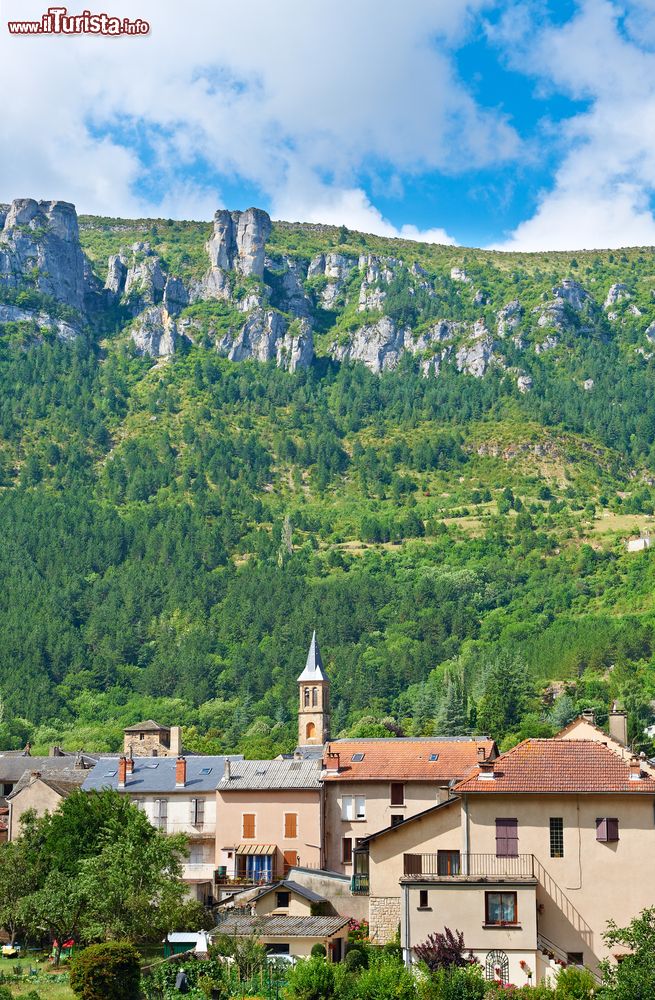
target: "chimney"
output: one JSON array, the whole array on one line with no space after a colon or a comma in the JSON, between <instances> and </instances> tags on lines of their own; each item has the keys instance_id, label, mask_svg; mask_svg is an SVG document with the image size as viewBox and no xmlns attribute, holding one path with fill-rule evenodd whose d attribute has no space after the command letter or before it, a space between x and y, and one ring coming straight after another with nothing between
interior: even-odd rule
<instances>
[{"instance_id":1,"label":"chimney","mask_svg":"<svg viewBox=\"0 0 655 1000\"><path fill-rule=\"evenodd\" d=\"M119 789L124 789L126 785L127 769L127 761L125 757L121 756L118 763L118 778L117 785Z\"/></svg>"},{"instance_id":2,"label":"chimney","mask_svg":"<svg viewBox=\"0 0 655 1000\"><path fill-rule=\"evenodd\" d=\"M226 757L224 763L224 771L223 778L227 781L231 781L231 761L229 757Z\"/></svg>"},{"instance_id":3,"label":"chimney","mask_svg":"<svg viewBox=\"0 0 655 1000\"><path fill-rule=\"evenodd\" d=\"M594 709L587 708L582 711L581 715L584 720L592 725L596 725L596 717Z\"/></svg>"},{"instance_id":4,"label":"chimney","mask_svg":"<svg viewBox=\"0 0 655 1000\"><path fill-rule=\"evenodd\" d=\"M328 774L338 774L340 769L340 754L335 752L325 753L323 760L323 769Z\"/></svg>"},{"instance_id":5,"label":"chimney","mask_svg":"<svg viewBox=\"0 0 655 1000\"><path fill-rule=\"evenodd\" d=\"M126 758L126 774L132 774L134 770L134 761L131 752Z\"/></svg>"},{"instance_id":6,"label":"chimney","mask_svg":"<svg viewBox=\"0 0 655 1000\"><path fill-rule=\"evenodd\" d=\"M478 761L479 774L478 772L478 780L495 780L495 761L493 760Z\"/></svg>"},{"instance_id":7,"label":"chimney","mask_svg":"<svg viewBox=\"0 0 655 1000\"><path fill-rule=\"evenodd\" d=\"M186 783L186 760L183 756L179 756L176 761L175 776L175 784L176 788L185 787Z\"/></svg>"},{"instance_id":8,"label":"chimney","mask_svg":"<svg viewBox=\"0 0 655 1000\"><path fill-rule=\"evenodd\" d=\"M633 756L630 760L629 769L630 767L630 781L637 781L641 780L642 776L641 767L641 762L639 757Z\"/></svg>"},{"instance_id":9,"label":"chimney","mask_svg":"<svg viewBox=\"0 0 655 1000\"><path fill-rule=\"evenodd\" d=\"M486 748L482 745L477 746L477 758L478 762L483 762L486 758Z\"/></svg>"},{"instance_id":10,"label":"chimney","mask_svg":"<svg viewBox=\"0 0 655 1000\"><path fill-rule=\"evenodd\" d=\"M612 709L609 714L609 730L610 736L624 746L627 746L628 741L627 726L627 712L618 710L616 706L616 702L614 702Z\"/></svg>"},{"instance_id":11,"label":"chimney","mask_svg":"<svg viewBox=\"0 0 655 1000\"><path fill-rule=\"evenodd\" d=\"M170 728L169 747L170 755L179 758L182 754L181 726L174 726Z\"/></svg>"}]
</instances>

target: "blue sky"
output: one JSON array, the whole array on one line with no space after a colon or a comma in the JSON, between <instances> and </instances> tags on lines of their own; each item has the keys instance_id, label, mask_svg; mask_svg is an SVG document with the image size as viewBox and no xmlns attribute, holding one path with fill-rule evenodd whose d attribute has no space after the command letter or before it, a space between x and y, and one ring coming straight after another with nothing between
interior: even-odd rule
<instances>
[{"instance_id":1,"label":"blue sky","mask_svg":"<svg viewBox=\"0 0 655 1000\"><path fill-rule=\"evenodd\" d=\"M16 38L6 33L6 19L39 17L48 5L42 0L0 0L0 91L13 96L0 107L0 201L25 196L72 200L81 212L208 219L217 207L262 206L277 218L335 223L372 232L468 245L527 250L655 244L655 23L652 0L405 0L401 5L371 0L334 0L328 5L298 0L253 0L247 5L226 0L106 0L98 7L120 16L145 17L153 26L147 37L114 39L83 37Z\"/></svg>"}]
</instances>

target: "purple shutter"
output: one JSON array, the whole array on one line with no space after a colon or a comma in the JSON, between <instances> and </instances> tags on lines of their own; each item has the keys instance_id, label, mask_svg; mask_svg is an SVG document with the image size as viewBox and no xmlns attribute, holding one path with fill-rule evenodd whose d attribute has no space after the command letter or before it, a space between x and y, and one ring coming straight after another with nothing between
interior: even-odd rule
<instances>
[{"instance_id":1,"label":"purple shutter","mask_svg":"<svg viewBox=\"0 0 655 1000\"><path fill-rule=\"evenodd\" d=\"M502 819L496 819L496 857L518 857L518 821L514 818L504 818Z\"/></svg>"},{"instance_id":2,"label":"purple shutter","mask_svg":"<svg viewBox=\"0 0 655 1000\"><path fill-rule=\"evenodd\" d=\"M606 820L607 828L607 841L619 841L619 820L616 818L609 818Z\"/></svg>"},{"instance_id":3,"label":"purple shutter","mask_svg":"<svg viewBox=\"0 0 655 1000\"><path fill-rule=\"evenodd\" d=\"M605 842L608 840L607 819L603 818L596 818L596 837L597 841Z\"/></svg>"}]
</instances>

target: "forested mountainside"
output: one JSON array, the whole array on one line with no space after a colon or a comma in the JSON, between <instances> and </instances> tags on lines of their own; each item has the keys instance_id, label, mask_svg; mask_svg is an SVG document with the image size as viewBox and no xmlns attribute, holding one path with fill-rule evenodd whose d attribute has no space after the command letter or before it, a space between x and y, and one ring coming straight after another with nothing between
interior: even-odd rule
<instances>
[{"instance_id":1,"label":"forested mountainside","mask_svg":"<svg viewBox=\"0 0 655 1000\"><path fill-rule=\"evenodd\" d=\"M390 240L323 226L271 222L263 211L218 212L213 224L80 217L65 203L23 200L0 208L0 744L114 749L123 726L145 716L185 725L187 747L267 755L295 745L296 679L314 627L333 683L333 732L366 735L489 732L507 746L524 735L548 735L584 706L595 706L601 720L613 698L629 709L633 738L652 720L655 571L652 552L627 553L624 539L649 528L655 507L655 255L653 248L520 255Z\"/></svg>"}]
</instances>

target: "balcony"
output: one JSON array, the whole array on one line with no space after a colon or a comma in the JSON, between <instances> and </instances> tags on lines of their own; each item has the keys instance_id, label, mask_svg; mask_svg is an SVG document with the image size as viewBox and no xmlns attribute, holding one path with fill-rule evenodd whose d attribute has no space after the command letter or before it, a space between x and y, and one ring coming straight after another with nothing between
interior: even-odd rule
<instances>
[{"instance_id":1,"label":"balcony","mask_svg":"<svg viewBox=\"0 0 655 1000\"><path fill-rule=\"evenodd\" d=\"M449 851L442 851L437 853L427 854L404 854L403 875L408 876L426 876L444 878L476 878L480 879L511 878L535 878L535 860L533 854L521 854L511 857L499 857L493 854L472 854L459 856L459 852Z\"/></svg>"},{"instance_id":2,"label":"balcony","mask_svg":"<svg viewBox=\"0 0 655 1000\"><path fill-rule=\"evenodd\" d=\"M351 879L351 893L354 895L369 895L369 873L355 873Z\"/></svg>"},{"instance_id":3,"label":"balcony","mask_svg":"<svg viewBox=\"0 0 655 1000\"><path fill-rule=\"evenodd\" d=\"M156 828L169 835L176 834L184 834L189 840L194 840L214 838L216 830L216 826L215 822L202 822L195 824L189 822L160 819L155 818L151 822Z\"/></svg>"},{"instance_id":4,"label":"balcony","mask_svg":"<svg viewBox=\"0 0 655 1000\"><path fill-rule=\"evenodd\" d=\"M185 863L182 867L182 880L189 882L213 882L216 869L213 862L208 862L204 863Z\"/></svg>"}]
</instances>

